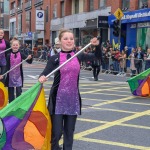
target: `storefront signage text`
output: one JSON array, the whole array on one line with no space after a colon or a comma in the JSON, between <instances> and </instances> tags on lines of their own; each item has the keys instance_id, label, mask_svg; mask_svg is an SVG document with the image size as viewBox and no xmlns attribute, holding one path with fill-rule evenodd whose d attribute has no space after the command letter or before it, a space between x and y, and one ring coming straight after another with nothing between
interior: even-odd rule
<instances>
[{"instance_id":1,"label":"storefront signage text","mask_svg":"<svg viewBox=\"0 0 150 150\"><path fill-rule=\"evenodd\" d=\"M136 13L131 15L127 14L122 17L122 20L127 19L131 19L129 20L136 18L146 17L150 17L150 11L146 12L140 13L142 12L138 13Z\"/></svg>"}]
</instances>

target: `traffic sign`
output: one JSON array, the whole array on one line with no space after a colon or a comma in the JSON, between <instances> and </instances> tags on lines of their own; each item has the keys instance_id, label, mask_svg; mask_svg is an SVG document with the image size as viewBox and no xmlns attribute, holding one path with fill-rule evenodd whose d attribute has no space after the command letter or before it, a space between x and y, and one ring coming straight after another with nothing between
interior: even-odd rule
<instances>
[{"instance_id":1,"label":"traffic sign","mask_svg":"<svg viewBox=\"0 0 150 150\"><path fill-rule=\"evenodd\" d=\"M124 15L121 9L119 8L115 11L114 15L119 21Z\"/></svg>"}]
</instances>

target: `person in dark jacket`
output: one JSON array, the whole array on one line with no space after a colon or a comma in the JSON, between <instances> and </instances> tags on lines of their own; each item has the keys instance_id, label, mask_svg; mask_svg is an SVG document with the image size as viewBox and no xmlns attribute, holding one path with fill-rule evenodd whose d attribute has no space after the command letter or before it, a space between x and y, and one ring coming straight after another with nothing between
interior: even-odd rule
<instances>
[{"instance_id":1,"label":"person in dark jacket","mask_svg":"<svg viewBox=\"0 0 150 150\"><path fill-rule=\"evenodd\" d=\"M138 74L142 72L142 65L144 58L144 52L143 52L141 47L140 48L140 45L135 53L135 61L134 59L135 66L137 70L137 72Z\"/></svg>"},{"instance_id":2,"label":"person in dark jacket","mask_svg":"<svg viewBox=\"0 0 150 150\"><path fill-rule=\"evenodd\" d=\"M145 61L145 70L149 69L150 67L150 47L149 49L148 47L146 56Z\"/></svg>"},{"instance_id":3,"label":"person in dark jacket","mask_svg":"<svg viewBox=\"0 0 150 150\"><path fill-rule=\"evenodd\" d=\"M18 64L20 64L23 59L29 58L27 60L28 63L32 63L32 56L30 55L27 56L22 53L19 50L20 45L18 40L13 40L11 41L11 48L12 48L12 52L7 55L6 60L7 62L5 72L9 71L11 68L12 70L7 75L5 83L5 86L8 87L9 103L12 102L15 99L14 89L16 88L16 97L18 97L19 95L21 95L22 92L22 86L23 86L23 69L22 69L22 65L17 66ZM3 79L3 75L0 75L0 79ZM17 66L16 68L14 68L15 66ZM13 67L14 69L12 69Z\"/></svg>"},{"instance_id":4,"label":"person in dark jacket","mask_svg":"<svg viewBox=\"0 0 150 150\"><path fill-rule=\"evenodd\" d=\"M63 129L63 135L64 140L63 147L64 150L72 150L73 142L73 135L74 133L77 116L81 114L81 99L79 91L79 84L80 62L82 61L93 60L96 56L96 52L100 50L98 46L99 42L96 37L91 40L92 45L96 46L96 49L94 54L88 53L89 54L82 53L75 57L56 72L55 71L54 77L54 81L52 86L51 89L48 106L48 109L50 113L52 122L52 138L51 145L52 145L51 149L54 150L58 150L60 149L59 145L59 141L61 137ZM60 31L59 38L59 39L61 46L61 50L58 54L51 56L44 70L41 74L39 78L39 82L43 83L48 80L46 76L52 71L62 64L68 59L76 53L73 50L74 45L75 41L72 31L64 29L64 30Z\"/></svg>"},{"instance_id":5,"label":"person in dark jacket","mask_svg":"<svg viewBox=\"0 0 150 150\"><path fill-rule=\"evenodd\" d=\"M12 50L6 50L10 48L10 43L4 39L4 30L2 29L0 29L0 74L3 74L5 70L6 66L6 58L7 54ZM5 80L1 81L4 82L4 81Z\"/></svg>"},{"instance_id":6,"label":"person in dark jacket","mask_svg":"<svg viewBox=\"0 0 150 150\"><path fill-rule=\"evenodd\" d=\"M98 81L98 76L100 72L101 60L100 58L97 58L93 59L92 63L93 73L94 81ZM94 53L95 49L95 47L93 51Z\"/></svg>"}]
</instances>

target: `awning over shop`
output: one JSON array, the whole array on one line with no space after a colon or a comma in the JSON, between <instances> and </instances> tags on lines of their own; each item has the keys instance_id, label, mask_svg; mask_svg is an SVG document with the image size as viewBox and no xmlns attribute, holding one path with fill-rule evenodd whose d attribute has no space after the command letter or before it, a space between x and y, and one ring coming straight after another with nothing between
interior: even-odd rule
<instances>
[{"instance_id":1,"label":"awning over shop","mask_svg":"<svg viewBox=\"0 0 150 150\"><path fill-rule=\"evenodd\" d=\"M124 15L121 20L121 23L130 23L141 22L145 22L150 21L150 9L146 8L147 9L142 9L128 12L124 12ZM109 17L108 15L108 21L109 25L112 25L114 20L116 19L114 15L110 15Z\"/></svg>"}]
</instances>

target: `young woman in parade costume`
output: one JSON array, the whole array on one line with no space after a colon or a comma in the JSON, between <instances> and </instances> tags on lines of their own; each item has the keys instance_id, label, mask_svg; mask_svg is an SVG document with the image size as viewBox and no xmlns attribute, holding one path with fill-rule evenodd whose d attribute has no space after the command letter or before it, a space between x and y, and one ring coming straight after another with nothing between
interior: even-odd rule
<instances>
[{"instance_id":1,"label":"young woman in parade costume","mask_svg":"<svg viewBox=\"0 0 150 150\"><path fill-rule=\"evenodd\" d=\"M54 75L54 81L51 89L48 106L48 109L51 116L52 126L52 139L51 143L52 147L52 150L58 150L60 149L59 145L59 141L61 137L62 133L62 129L63 131L63 137L64 139L63 150L72 150L73 140L73 135L74 133L77 116L81 114L81 99L79 91L79 83L80 63L78 62L85 60L85 61L94 59L97 56L98 57L100 49L99 48L99 42L96 37L91 40L92 45L96 46L96 49L94 54L88 54L82 53L75 57L61 68ZM41 74L39 80L39 82L43 83L48 80L47 79L47 75L68 59L75 54L72 50L74 46L75 40L73 33L69 30L65 30L60 31L59 38L61 46L61 52L51 57L48 62L44 70Z\"/></svg>"},{"instance_id":2,"label":"young woman in parade costume","mask_svg":"<svg viewBox=\"0 0 150 150\"><path fill-rule=\"evenodd\" d=\"M12 52L8 54L7 55L6 60L7 62L5 72L9 71L10 69L14 68L14 69L9 72L6 77L5 86L8 87L9 103L13 101L15 98L14 90L16 87L16 96L17 98L20 94L21 96L22 91L23 81L23 72L22 63L21 65L17 65L19 64L23 61L21 60L27 59L27 61L25 62L32 63L32 56L30 55L27 56L20 52L19 50L20 44L18 40L13 39L11 42L11 44ZM0 75L0 79L3 79L3 75ZM16 68L13 67L17 66Z\"/></svg>"},{"instance_id":3,"label":"young woman in parade costume","mask_svg":"<svg viewBox=\"0 0 150 150\"><path fill-rule=\"evenodd\" d=\"M3 74L6 66L6 58L7 54L12 50L7 50L8 49L10 48L10 43L4 39L4 30L2 29L0 29L0 74ZM4 82L4 81L5 80L1 81ZM6 49L7 51L5 51Z\"/></svg>"}]
</instances>

